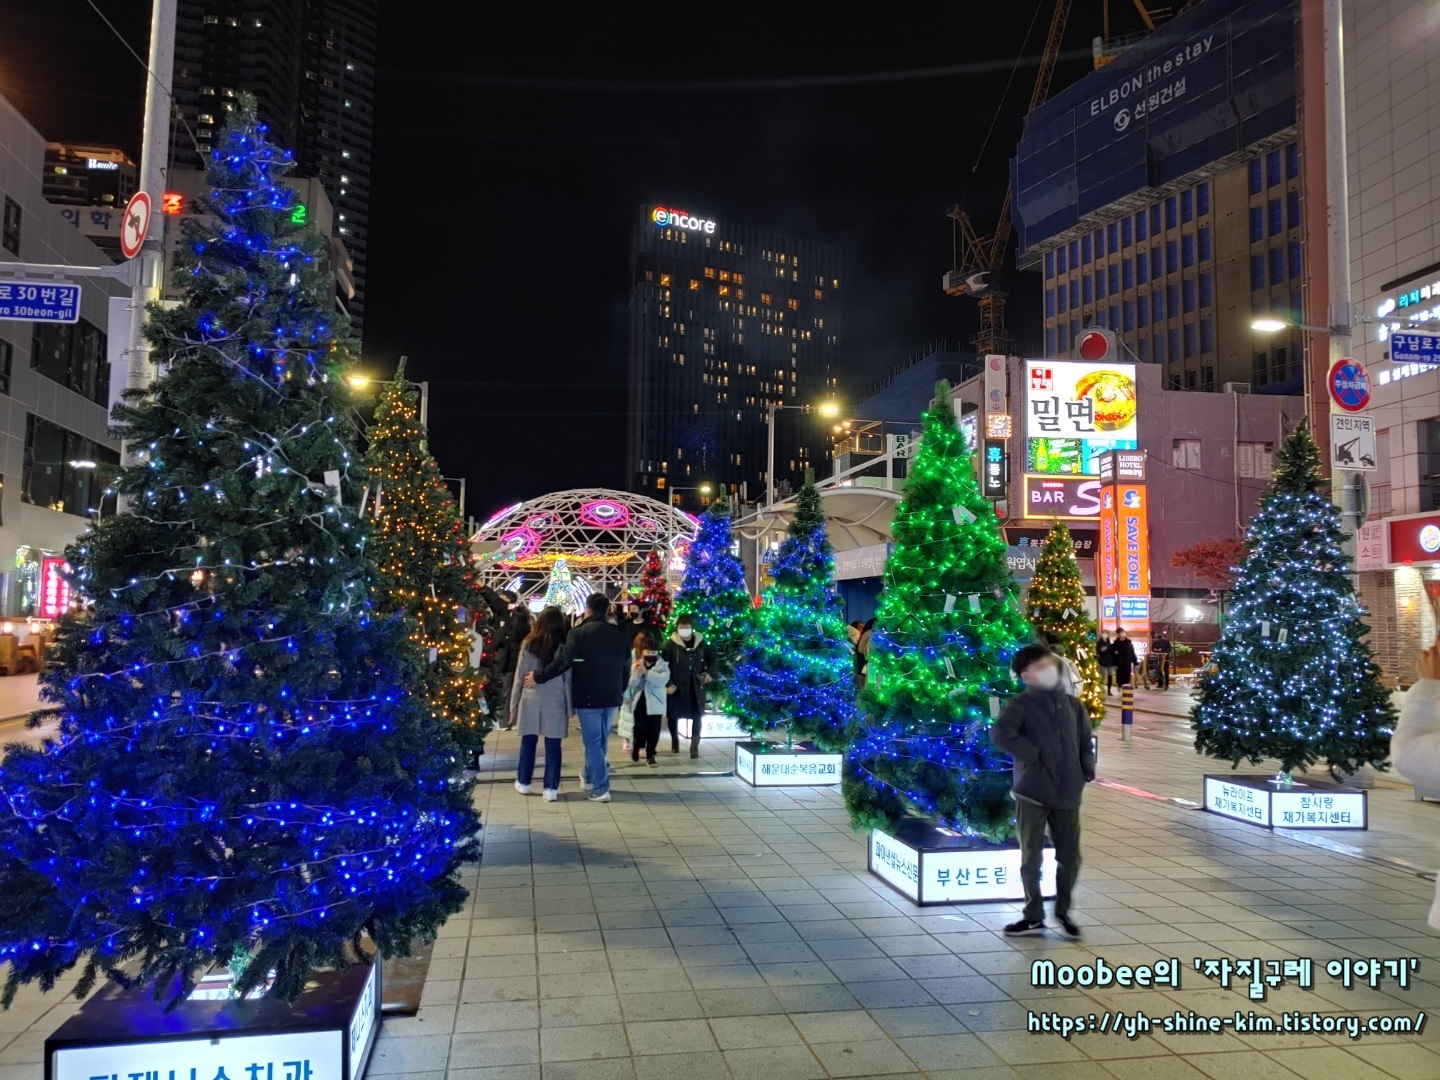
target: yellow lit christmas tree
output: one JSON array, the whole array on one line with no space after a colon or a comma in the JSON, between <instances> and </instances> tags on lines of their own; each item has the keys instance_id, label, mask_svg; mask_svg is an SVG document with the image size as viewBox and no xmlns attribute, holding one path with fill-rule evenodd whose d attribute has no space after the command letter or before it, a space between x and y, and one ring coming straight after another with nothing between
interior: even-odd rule
<instances>
[{"instance_id":1,"label":"yellow lit christmas tree","mask_svg":"<svg viewBox=\"0 0 1440 1080\"><path fill-rule=\"evenodd\" d=\"M1080 571L1074 553L1074 542L1068 527L1061 521L1051 529L1037 563L1027 598L1027 614L1038 635L1043 635L1051 646L1075 664L1081 679L1080 700L1087 710L1092 727L1098 727L1105 716L1105 703L1097 656L1097 628L1087 609Z\"/></svg>"},{"instance_id":2,"label":"yellow lit christmas tree","mask_svg":"<svg viewBox=\"0 0 1440 1080\"><path fill-rule=\"evenodd\" d=\"M378 400L367 455L373 530L368 551L377 568L377 605L382 611L405 610L413 617L412 636L430 659L426 689L433 714L455 725L455 737L468 760L479 754L492 721L484 711L480 672L471 666L467 617L482 607L478 580L469 559L468 542L457 506L428 447L425 429L418 417L418 387L405 381L403 357L394 380L384 385Z\"/></svg>"}]
</instances>

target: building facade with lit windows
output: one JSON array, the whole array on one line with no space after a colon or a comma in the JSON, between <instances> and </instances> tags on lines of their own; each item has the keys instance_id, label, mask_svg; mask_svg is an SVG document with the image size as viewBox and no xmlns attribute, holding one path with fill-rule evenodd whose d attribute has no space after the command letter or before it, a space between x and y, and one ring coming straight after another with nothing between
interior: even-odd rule
<instances>
[{"instance_id":1,"label":"building facade with lit windows","mask_svg":"<svg viewBox=\"0 0 1440 1080\"><path fill-rule=\"evenodd\" d=\"M89 144L46 142L45 153L44 196L49 203L88 206L104 206L122 210L138 187L138 166L118 147Z\"/></svg>"},{"instance_id":2,"label":"building facade with lit windows","mask_svg":"<svg viewBox=\"0 0 1440 1080\"><path fill-rule=\"evenodd\" d=\"M1303 381L1303 334L1257 337L1250 324L1258 314L1277 314L1305 323L1307 271L1304 156L1298 121L1298 5L1291 0L1214 0L1192 8L1040 106L1028 118L1012 169L1020 237L1019 266L1042 273L1045 355L1068 355L1083 328L1097 326L1115 331L1133 360L1162 365L1169 388L1205 391L1297 392Z\"/></svg>"},{"instance_id":3,"label":"building facade with lit windows","mask_svg":"<svg viewBox=\"0 0 1440 1080\"><path fill-rule=\"evenodd\" d=\"M629 381L627 470L632 491L700 506L721 488L744 502L765 498L768 412L771 406L815 406L835 393L840 352L842 277L840 248L706 217L666 205L643 205L632 232L629 325ZM775 413L775 478L778 490L799 486L808 467L819 470L828 454L829 427L817 414L786 407Z\"/></svg>"},{"instance_id":4,"label":"building facade with lit windows","mask_svg":"<svg viewBox=\"0 0 1440 1080\"><path fill-rule=\"evenodd\" d=\"M353 265L354 293L346 307L358 332L363 328L365 271L368 248L369 188L374 96L378 0L179 0L177 19L173 97L181 120L172 132L171 163L181 169L201 170L238 92L254 94L260 115L276 145L293 150L297 166L294 176L319 178L334 209L336 234L345 246Z\"/></svg>"},{"instance_id":5,"label":"building facade with lit windows","mask_svg":"<svg viewBox=\"0 0 1440 1080\"><path fill-rule=\"evenodd\" d=\"M48 580L53 600L59 583L53 571L63 563L63 551L83 533L95 514L114 512L114 500L103 495L107 480L119 463L119 445L108 429L111 372L110 313L112 302L130 292L117 281L77 275L69 279L81 288L74 322L0 320L0 621L20 616L46 616L43 586ZM62 210L89 213L90 208L53 206L46 198L46 140L0 96L0 269L14 261L72 266L106 266L108 258L65 217ZM0 288L13 289L16 277L0 272ZM119 216L119 211L97 206L95 212Z\"/></svg>"}]
</instances>

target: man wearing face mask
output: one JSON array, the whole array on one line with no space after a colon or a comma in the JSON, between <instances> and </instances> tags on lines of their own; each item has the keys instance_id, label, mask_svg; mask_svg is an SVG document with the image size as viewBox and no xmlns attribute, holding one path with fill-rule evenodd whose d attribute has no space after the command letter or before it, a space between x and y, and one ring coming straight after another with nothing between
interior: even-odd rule
<instances>
[{"instance_id":1,"label":"man wearing face mask","mask_svg":"<svg viewBox=\"0 0 1440 1080\"><path fill-rule=\"evenodd\" d=\"M1021 876L1026 900L1022 918L1003 929L1007 936L1040 935L1046 930L1039 874L1047 825L1055 848L1056 866L1055 916L1063 936L1078 941L1081 929L1070 918L1071 893L1080 865L1080 807L1084 785L1096 777L1089 719L1079 700L1065 691L1057 658L1045 644L1033 644L1016 651L1011 667L1025 685L1025 690L1008 701L991 729L991 743L1014 759L1012 792L1016 807L1016 830L1021 852Z\"/></svg>"},{"instance_id":2,"label":"man wearing face mask","mask_svg":"<svg viewBox=\"0 0 1440 1080\"><path fill-rule=\"evenodd\" d=\"M676 630L665 646L662 657L668 665L675 691L669 698L667 713L673 752L679 754L678 719L684 718L690 721L690 758L698 758L701 733L701 719L706 707L707 688L718 670L718 655L695 629L691 617L682 615L677 619Z\"/></svg>"}]
</instances>

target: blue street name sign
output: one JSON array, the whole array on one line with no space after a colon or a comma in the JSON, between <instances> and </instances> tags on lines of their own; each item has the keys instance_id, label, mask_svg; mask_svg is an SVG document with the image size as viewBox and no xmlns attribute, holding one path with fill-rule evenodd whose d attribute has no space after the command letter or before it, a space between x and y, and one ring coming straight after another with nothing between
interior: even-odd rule
<instances>
[{"instance_id":1,"label":"blue street name sign","mask_svg":"<svg viewBox=\"0 0 1440 1080\"><path fill-rule=\"evenodd\" d=\"M15 320L60 323L74 323L78 321L81 291L80 284L57 282L12 281L0 280L0 320Z\"/></svg>"},{"instance_id":2,"label":"blue street name sign","mask_svg":"<svg viewBox=\"0 0 1440 1080\"><path fill-rule=\"evenodd\" d=\"M1440 336L1405 332L1390 334L1390 359L1397 363L1418 363L1434 365L1440 364Z\"/></svg>"}]
</instances>

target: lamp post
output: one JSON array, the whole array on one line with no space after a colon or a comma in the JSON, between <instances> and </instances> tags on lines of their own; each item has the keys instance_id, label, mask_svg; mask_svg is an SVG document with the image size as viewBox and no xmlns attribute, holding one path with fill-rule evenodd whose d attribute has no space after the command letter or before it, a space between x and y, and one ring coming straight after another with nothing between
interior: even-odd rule
<instances>
[{"instance_id":1,"label":"lamp post","mask_svg":"<svg viewBox=\"0 0 1440 1080\"><path fill-rule=\"evenodd\" d=\"M810 404L798 405L789 405L771 401L767 407L768 442L767 447L767 492L766 505L767 509L774 505L775 440L775 430L776 414L782 410L797 410L807 412L813 411ZM829 418L837 417L840 412L839 404L832 400L828 400L815 407L822 416Z\"/></svg>"},{"instance_id":2,"label":"lamp post","mask_svg":"<svg viewBox=\"0 0 1440 1080\"><path fill-rule=\"evenodd\" d=\"M696 491L702 496L708 496L713 489L711 484L707 482L702 482L701 484L693 486L674 486L667 489L670 494L688 491Z\"/></svg>"}]
</instances>

